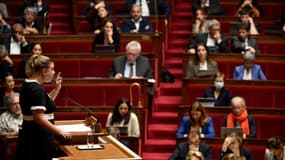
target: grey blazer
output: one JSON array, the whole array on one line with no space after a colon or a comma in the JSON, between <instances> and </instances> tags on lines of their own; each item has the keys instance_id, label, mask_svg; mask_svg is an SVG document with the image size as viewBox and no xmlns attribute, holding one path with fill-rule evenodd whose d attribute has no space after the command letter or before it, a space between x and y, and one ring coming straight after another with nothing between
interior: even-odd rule
<instances>
[{"instance_id":1,"label":"grey blazer","mask_svg":"<svg viewBox=\"0 0 285 160\"><path fill-rule=\"evenodd\" d=\"M232 52L237 53L242 53L240 52L245 51L245 49L243 45L243 42L237 37L233 37L232 39L232 43L231 48ZM258 45L256 41L256 39L250 38L248 38L248 46L249 46L253 47L256 51L256 54L259 54L260 52Z\"/></svg>"},{"instance_id":2,"label":"grey blazer","mask_svg":"<svg viewBox=\"0 0 285 160\"><path fill-rule=\"evenodd\" d=\"M194 64L193 61L190 61L188 64L186 72L186 78L197 78L197 74L199 70L199 64L197 65ZM214 70L218 71L218 65L216 61L207 61L207 64L208 70Z\"/></svg>"}]
</instances>

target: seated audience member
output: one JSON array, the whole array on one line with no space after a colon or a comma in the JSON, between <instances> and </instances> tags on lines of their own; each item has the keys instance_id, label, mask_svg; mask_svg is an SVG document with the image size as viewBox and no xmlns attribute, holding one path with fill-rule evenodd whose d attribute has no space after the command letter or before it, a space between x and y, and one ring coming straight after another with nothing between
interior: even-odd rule
<instances>
[{"instance_id":1,"label":"seated audience member","mask_svg":"<svg viewBox=\"0 0 285 160\"><path fill-rule=\"evenodd\" d=\"M93 8L89 11L87 15L87 19L90 25L91 25L91 29L94 34L99 34L101 32L103 27L103 23L109 19L110 17L110 12L105 8L107 7L103 7L101 6L97 9Z\"/></svg>"},{"instance_id":2,"label":"seated audience member","mask_svg":"<svg viewBox=\"0 0 285 160\"><path fill-rule=\"evenodd\" d=\"M0 8L0 34L10 33L11 32L11 28L9 24L5 21L5 17L2 10Z\"/></svg>"},{"instance_id":3,"label":"seated audience member","mask_svg":"<svg viewBox=\"0 0 285 160\"><path fill-rule=\"evenodd\" d=\"M237 53L243 53L248 50L255 54L259 54L260 52L258 45L256 41L256 39L250 37L250 26L251 25L242 23L242 24L239 25L237 34L239 35L237 37L232 37L231 48L232 52Z\"/></svg>"},{"instance_id":4,"label":"seated audience member","mask_svg":"<svg viewBox=\"0 0 285 160\"><path fill-rule=\"evenodd\" d=\"M109 77L118 78L144 78L153 79L153 73L152 68L150 64L149 59L141 55L141 49L142 51L141 44L137 41L131 41L126 45L125 50L126 48L126 54L115 58L113 61L113 64L111 70L109 74Z\"/></svg>"},{"instance_id":5,"label":"seated audience member","mask_svg":"<svg viewBox=\"0 0 285 160\"><path fill-rule=\"evenodd\" d=\"M201 135L201 137L205 137L207 138L211 137L215 137L215 133L214 128L212 117L206 115L205 109L203 107L198 101L195 101L192 105L190 110L189 111L189 115L185 116L182 117L182 120L177 132L176 135L177 138L186 137L188 132L192 129L195 129L200 131Z\"/></svg>"},{"instance_id":6,"label":"seated audience member","mask_svg":"<svg viewBox=\"0 0 285 160\"><path fill-rule=\"evenodd\" d=\"M232 107L232 111L226 116L225 117L222 125L223 127L232 128L242 128L243 130L243 137L246 138L256 138L256 124L253 116L249 114L248 113L246 107L246 103L244 99L244 98L236 96L232 98L231 103Z\"/></svg>"},{"instance_id":7,"label":"seated audience member","mask_svg":"<svg viewBox=\"0 0 285 160\"><path fill-rule=\"evenodd\" d=\"M35 9L36 13L36 16L43 16L47 13L49 12L49 7L48 3L44 0L26 0L24 3L24 4L21 11L20 12L20 16L24 16L25 12L24 11L27 7L31 7Z\"/></svg>"},{"instance_id":8,"label":"seated audience member","mask_svg":"<svg viewBox=\"0 0 285 160\"><path fill-rule=\"evenodd\" d=\"M36 19L36 10L32 7L27 7L24 11L24 16L19 22L24 28L23 33L26 34L42 34L43 32L42 23L37 20Z\"/></svg>"},{"instance_id":9,"label":"seated audience member","mask_svg":"<svg viewBox=\"0 0 285 160\"><path fill-rule=\"evenodd\" d=\"M255 24L253 15L252 11L247 9L242 9L244 10L241 10L239 14L240 20L239 22L235 22L231 24L230 29L231 31L229 32L234 33L238 30L239 25L243 23L248 24L250 27L249 34L252 35L259 35L259 31L260 29L258 25L256 24Z\"/></svg>"},{"instance_id":10,"label":"seated audience member","mask_svg":"<svg viewBox=\"0 0 285 160\"><path fill-rule=\"evenodd\" d=\"M257 0L240 0L240 4L239 2L238 8L235 14L235 16L238 16L239 12L245 8L251 10L253 14L254 17L257 17L264 16L264 11L262 6L258 4L260 3L257 2Z\"/></svg>"},{"instance_id":11,"label":"seated audience member","mask_svg":"<svg viewBox=\"0 0 285 160\"><path fill-rule=\"evenodd\" d=\"M195 55L193 58L193 60L189 61L186 71L186 78L195 78L199 77L198 72L204 71L208 71L210 70L215 71L215 74L218 70L218 65L216 62L209 59L209 55L208 49L205 44L201 43L199 45L198 43L195 50ZM205 75L205 77L208 77L213 75Z\"/></svg>"},{"instance_id":12,"label":"seated audience member","mask_svg":"<svg viewBox=\"0 0 285 160\"><path fill-rule=\"evenodd\" d=\"M105 7L109 14L110 12L111 14L111 8L109 2L108 2L104 0L92 0L87 4L86 4L80 12L80 15L83 16L87 16L90 10L92 10L94 8L96 10L100 8L101 7Z\"/></svg>"},{"instance_id":13,"label":"seated audience member","mask_svg":"<svg viewBox=\"0 0 285 160\"><path fill-rule=\"evenodd\" d=\"M19 67L19 70L17 74L17 78L27 78L26 71L26 64L28 60L29 59L23 58ZM35 42L31 44L31 52L32 50L31 54L33 55L35 54L37 55L41 55L43 51L41 43Z\"/></svg>"},{"instance_id":14,"label":"seated audience member","mask_svg":"<svg viewBox=\"0 0 285 160\"><path fill-rule=\"evenodd\" d=\"M197 8L197 9L194 13L194 21L192 25L192 33L195 34L202 34L207 33L209 32L209 28L212 20L207 19L208 15L206 10L203 8Z\"/></svg>"},{"instance_id":15,"label":"seated audience member","mask_svg":"<svg viewBox=\"0 0 285 160\"><path fill-rule=\"evenodd\" d=\"M285 147L283 142L281 138L282 137L272 137L268 139L267 143L267 147L265 151L265 154L264 159L267 160L284 160L285 158Z\"/></svg>"},{"instance_id":16,"label":"seated audience member","mask_svg":"<svg viewBox=\"0 0 285 160\"><path fill-rule=\"evenodd\" d=\"M230 106L231 104L231 95L230 91L226 88L224 86L225 77L224 73L218 72L217 72L214 77L214 86L211 86L213 87L207 89L204 94L204 97L210 98L214 98L215 100L215 106Z\"/></svg>"},{"instance_id":17,"label":"seated audience member","mask_svg":"<svg viewBox=\"0 0 285 160\"><path fill-rule=\"evenodd\" d=\"M222 159L220 160L247 160L243 157L241 157L236 155L232 153L227 153L229 154L224 155Z\"/></svg>"},{"instance_id":18,"label":"seated audience member","mask_svg":"<svg viewBox=\"0 0 285 160\"><path fill-rule=\"evenodd\" d=\"M243 54L244 64L242 65L236 66L234 70L233 79L236 80L266 80L266 76L264 74L260 65L256 64L254 64L255 59L255 55L249 51L246 51L244 55Z\"/></svg>"},{"instance_id":19,"label":"seated audience member","mask_svg":"<svg viewBox=\"0 0 285 160\"><path fill-rule=\"evenodd\" d=\"M109 19L103 22L103 24L102 32L100 32L95 38L93 42L93 45L92 52L96 52L96 45L113 45L114 47L114 52L119 52L120 48L120 35L114 23Z\"/></svg>"},{"instance_id":20,"label":"seated audience member","mask_svg":"<svg viewBox=\"0 0 285 160\"><path fill-rule=\"evenodd\" d=\"M30 53L30 45L28 41L26 39L23 33L24 32L24 28L23 27L20 23L17 23L12 26L11 36L10 34L8 37L2 38L0 40L0 44L6 45L5 46L7 50L10 55L19 55L22 53Z\"/></svg>"},{"instance_id":21,"label":"seated audience member","mask_svg":"<svg viewBox=\"0 0 285 160\"><path fill-rule=\"evenodd\" d=\"M122 31L124 32L137 33L141 33L152 32L152 25L149 19L142 17L142 10L140 6L136 4L134 4L131 9L130 16L131 14L131 17L127 19L123 22L123 26Z\"/></svg>"},{"instance_id":22,"label":"seated audience member","mask_svg":"<svg viewBox=\"0 0 285 160\"><path fill-rule=\"evenodd\" d=\"M19 101L19 93L15 93L17 92L13 93L8 96L8 100L6 106L4 107L8 107L8 111L5 112L0 115L0 135L18 135L19 128L22 124L23 118Z\"/></svg>"},{"instance_id":23,"label":"seated audience member","mask_svg":"<svg viewBox=\"0 0 285 160\"><path fill-rule=\"evenodd\" d=\"M187 134L188 137L186 142L182 142L178 144L175 150L169 158L169 160L184 160L188 157L192 155L192 152L196 152L198 151L202 153L202 156L199 154L200 157L204 156L205 160L212 160L212 150L210 146L205 142L201 140L201 135L199 130L197 129L191 128Z\"/></svg>"},{"instance_id":24,"label":"seated audience member","mask_svg":"<svg viewBox=\"0 0 285 160\"><path fill-rule=\"evenodd\" d=\"M0 12L2 12L4 18L8 18L8 13L6 4L2 2L0 2Z\"/></svg>"},{"instance_id":25,"label":"seated audience member","mask_svg":"<svg viewBox=\"0 0 285 160\"><path fill-rule=\"evenodd\" d=\"M198 8L202 7L200 8L205 8L208 14L211 15L225 15L224 10L220 4L219 0L198 0L192 4L192 12L195 12Z\"/></svg>"},{"instance_id":26,"label":"seated audience member","mask_svg":"<svg viewBox=\"0 0 285 160\"><path fill-rule=\"evenodd\" d=\"M242 145L242 137L240 137L237 133L233 132L231 134L226 137L223 143L221 150L220 159L223 159L223 157L230 153L232 153L236 156L243 157L247 160L254 160L254 158L252 152L248 149L244 148Z\"/></svg>"},{"instance_id":27,"label":"seated audience member","mask_svg":"<svg viewBox=\"0 0 285 160\"><path fill-rule=\"evenodd\" d=\"M2 86L0 90L0 107L4 106L8 106L5 104L7 103L8 95L13 94L11 93L19 92L19 90L15 88L15 82L14 77L11 73L7 73L4 77L1 78L2 84Z\"/></svg>"},{"instance_id":28,"label":"seated audience member","mask_svg":"<svg viewBox=\"0 0 285 160\"><path fill-rule=\"evenodd\" d=\"M130 13L132 5L135 4L141 6L142 10L142 16L145 17L153 15L155 15L155 0L125 0L125 10L129 13ZM165 17L165 22L167 23L171 13L171 8L167 1L163 0L156 0L157 4L157 7L158 15L164 15Z\"/></svg>"},{"instance_id":29,"label":"seated audience member","mask_svg":"<svg viewBox=\"0 0 285 160\"><path fill-rule=\"evenodd\" d=\"M11 73L14 74L14 64L12 60L9 56L5 46L4 45L0 45L0 78L6 77L7 73Z\"/></svg>"},{"instance_id":30,"label":"seated audience member","mask_svg":"<svg viewBox=\"0 0 285 160\"><path fill-rule=\"evenodd\" d=\"M221 28L220 23L216 20L212 20L210 25L209 28L209 33L199 34L197 36L195 40L186 48L186 52L190 54L195 54L195 48L197 44L202 43L206 44L210 54L213 53L223 53L228 51L227 46L228 46L228 42L227 38L221 35Z\"/></svg>"},{"instance_id":31,"label":"seated audience member","mask_svg":"<svg viewBox=\"0 0 285 160\"><path fill-rule=\"evenodd\" d=\"M139 122L137 117L135 113L132 112L130 103L127 99L123 99L123 98L119 100L115 106L113 112L111 113L109 113L106 124L106 127L128 127L128 136L137 137L141 136L140 135L140 131Z\"/></svg>"}]
</instances>

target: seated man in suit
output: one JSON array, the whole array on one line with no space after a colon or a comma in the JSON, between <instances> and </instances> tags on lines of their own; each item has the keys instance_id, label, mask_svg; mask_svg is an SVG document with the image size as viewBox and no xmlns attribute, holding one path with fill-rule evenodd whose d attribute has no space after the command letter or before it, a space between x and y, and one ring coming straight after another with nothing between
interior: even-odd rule
<instances>
[{"instance_id":1,"label":"seated man in suit","mask_svg":"<svg viewBox=\"0 0 285 160\"><path fill-rule=\"evenodd\" d=\"M237 53L243 53L247 50L248 50L255 54L259 54L260 52L258 45L256 41L256 39L250 37L250 25L245 23L243 23L239 25L237 33L238 35L237 37L233 37L232 40L231 48L232 52Z\"/></svg>"},{"instance_id":2,"label":"seated man in suit","mask_svg":"<svg viewBox=\"0 0 285 160\"><path fill-rule=\"evenodd\" d=\"M212 24L209 27L209 33L201 34L197 35L196 40L195 38L194 42L187 46L186 51L187 53L191 54L195 54L195 47L198 45L196 44L202 43L206 44L210 54L213 53L220 53L227 52L227 48L228 42L227 38L221 35L221 28L220 23L216 20L212 20Z\"/></svg>"},{"instance_id":3,"label":"seated man in suit","mask_svg":"<svg viewBox=\"0 0 285 160\"><path fill-rule=\"evenodd\" d=\"M10 55L18 55L22 53L30 53L31 51L29 42L26 39L23 33L24 31L24 29L22 25L18 23L17 23L12 26L12 28L11 35L10 35L6 37L1 37L0 42L0 44L6 45L5 46L7 50Z\"/></svg>"},{"instance_id":4,"label":"seated man in suit","mask_svg":"<svg viewBox=\"0 0 285 160\"><path fill-rule=\"evenodd\" d=\"M138 33L152 32L152 25L148 18L142 17L142 10L140 6L136 4L135 3L132 7L130 14L131 14L131 17L124 21L122 30L123 32Z\"/></svg>"},{"instance_id":5,"label":"seated man in suit","mask_svg":"<svg viewBox=\"0 0 285 160\"><path fill-rule=\"evenodd\" d=\"M205 142L201 140L200 131L196 129L191 129L189 133L188 132L188 137L186 142L182 142L178 144L175 150L171 156L170 155L169 160L185 160L187 156L188 155L192 153L190 152L194 152L198 151L202 153L205 160L212 160L212 150L210 146Z\"/></svg>"},{"instance_id":6,"label":"seated man in suit","mask_svg":"<svg viewBox=\"0 0 285 160\"><path fill-rule=\"evenodd\" d=\"M113 60L113 64L108 77L112 77L117 79L124 78L143 78L152 79L154 78L153 73L153 71L148 58L145 57L140 55L142 48L141 49L141 44L137 41L130 41L126 46L126 54L121 56L117 57ZM153 105L152 104L152 97L154 93L154 91L153 84L151 84L149 88L148 95L149 93L149 106Z\"/></svg>"},{"instance_id":7,"label":"seated man in suit","mask_svg":"<svg viewBox=\"0 0 285 160\"><path fill-rule=\"evenodd\" d=\"M141 6L142 10L142 16L146 16L155 15L155 0L126 0L125 3L125 9L129 14L131 9L131 8L133 4L137 4ZM171 10L170 5L164 0L156 0L157 4L158 15L164 15L165 17L165 22L168 23L168 20L170 16Z\"/></svg>"},{"instance_id":8,"label":"seated man in suit","mask_svg":"<svg viewBox=\"0 0 285 160\"><path fill-rule=\"evenodd\" d=\"M126 46L126 54L118 57L113 60L113 64L111 70L109 74L109 77L120 78L144 78L153 79L153 71L148 59L145 57L140 55L141 51L141 44L137 41L130 41Z\"/></svg>"},{"instance_id":9,"label":"seated man in suit","mask_svg":"<svg viewBox=\"0 0 285 160\"><path fill-rule=\"evenodd\" d=\"M23 116L21 110L21 108L19 102L19 93L18 93L14 92L16 93L11 93L8 97L7 106L9 110L5 112L0 115L0 135L18 135L19 126L21 125L23 120Z\"/></svg>"},{"instance_id":10,"label":"seated man in suit","mask_svg":"<svg viewBox=\"0 0 285 160\"><path fill-rule=\"evenodd\" d=\"M261 66L257 64L254 64L255 59L255 55L249 51L246 51L243 57L244 61L244 64L242 65L236 66L234 70L233 79L238 80L266 80L266 77L263 72Z\"/></svg>"}]
</instances>

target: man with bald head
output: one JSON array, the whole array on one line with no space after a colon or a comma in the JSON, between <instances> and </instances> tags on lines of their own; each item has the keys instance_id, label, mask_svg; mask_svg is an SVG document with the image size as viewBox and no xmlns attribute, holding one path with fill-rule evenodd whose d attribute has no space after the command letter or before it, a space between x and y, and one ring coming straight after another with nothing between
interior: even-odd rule
<instances>
[{"instance_id":1,"label":"man with bald head","mask_svg":"<svg viewBox=\"0 0 285 160\"><path fill-rule=\"evenodd\" d=\"M136 33L141 33L152 32L152 25L149 19L142 17L142 10L140 6L136 4L134 4L131 9L130 15L132 16L124 21L122 30L123 32Z\"/></svg>"},{"instance_id":2,"label":"man with bald head","mask_svg":"<svg viewBox=\"0 0 285 160\"><path fill-rule=\"evenodd\" d=\"M224 119L222 127L233 128L242 128L243 130L244 136L242 137L247 138L256 138L256 124L254 119L253 116L248 113L246 109L246 103L244 98L238 96L231 98L232 110Z\"/></svg>"},{"instance_id":3,"label":"man with bald head","mask_svg":"<svg viewBox=\"0 0 285 160\"><path fill-rule=\"evenodd\" d=\"M22 53L31 53L30 44L26 39L24 35L24 29L22 25L18 23L17 23L12 26L12 28L11 35L7 37L1 37L0 41L0 45L1 44L5 45L7 50L10 55L19 55Z\"/></svg>"}]
</instances>

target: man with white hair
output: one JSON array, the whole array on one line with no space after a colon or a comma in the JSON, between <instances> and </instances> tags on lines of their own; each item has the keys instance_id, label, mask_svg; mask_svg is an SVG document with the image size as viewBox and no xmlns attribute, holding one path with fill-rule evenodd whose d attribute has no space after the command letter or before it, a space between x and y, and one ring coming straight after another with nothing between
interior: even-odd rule
<instances>
[{"instance_id":1,"label":"man with white hair","mask_svg":"<svg viewBox=\"0 0 285 160\"><path fill-rule=\"evenodd\" d=\"M255 58L255 54L253 53L249 50L246 50L243 56L244 62L244 64L240 65L235 67L233 77L233 79L238 80L266 80L266 76L264 74L260 65L256 64L254 64Z\"/></svg>"},{"instance_id":2,"label":"man with white hair","mask_svg":"<svg viewBox=\"0 0 285 160\"><path fill-rule=\"evenodd\" d=\"M0 119L0 134L3 135L17 135L19 130L19 126L23 125L22 124L23 118L19 101L19 93L15 92L16 93L11 93L8 97L7 106L4 107L8 107L8 111L5 112L1 114Z\"/></svg>"},{"instance_id":3,"label":"man with white hair","mask_svg":"<svg viewBox=\"0 0 285 160\"><path fill-rule=\"evenodd\" d=\"M242 128L243 130L243 137L252 138L256 138L256 124L254 119L252 115L248 114L247 110L246 109L246 103L244 99L244 98L238 96L231 98L232 110L227 116L225 116L222 126L224 127L231 128Z\"/></svg>"},{"instance_id":4,"label":"man with white hair","mask_svg":"<svg viewBox=\"0 0 285 160\"><path fill-rule=\"evenodd\" d=\"M117 79L122 78L144 78L153 79L153 73L152 68L150 64L149 59L145 57L140 55L142 49L141 48L141 44L137 41L130 41L126 46L126 54L118 57L113 60L113 64L111 70L108 77L112 77Z\"/></svg>"},{"instance_id":5,"label":"man with white hair","mask_svg":"<svg viewBox=\"0 0 285 160\"><path fill-rule=\"evenodd\" d=\"M196 51L195 50L196 45L201 43L206 44L210 54L213 53L223 53L228 51L227 44L228 46L228 42L227 38L221 35L221 27L220 22L214 19L211 23L209 27L209 33L201 34L197 35L197 36L193 43L189 44L186 49L186 52L190 54L195 54Z\"/></svg>"},{"instance_id":6,"label":"man with white hair","mask_svg":"<svg viewBox=\"0 0 285 160\"><path fill-rule=\"evenodd\" d=\"M27 7L24 11L24 17L18 22L23 25L24 29L24 34L42 34L42 23L40 23L40 22L36 20L36 10L32 7Z\"/></svg>"}]
</instances>

